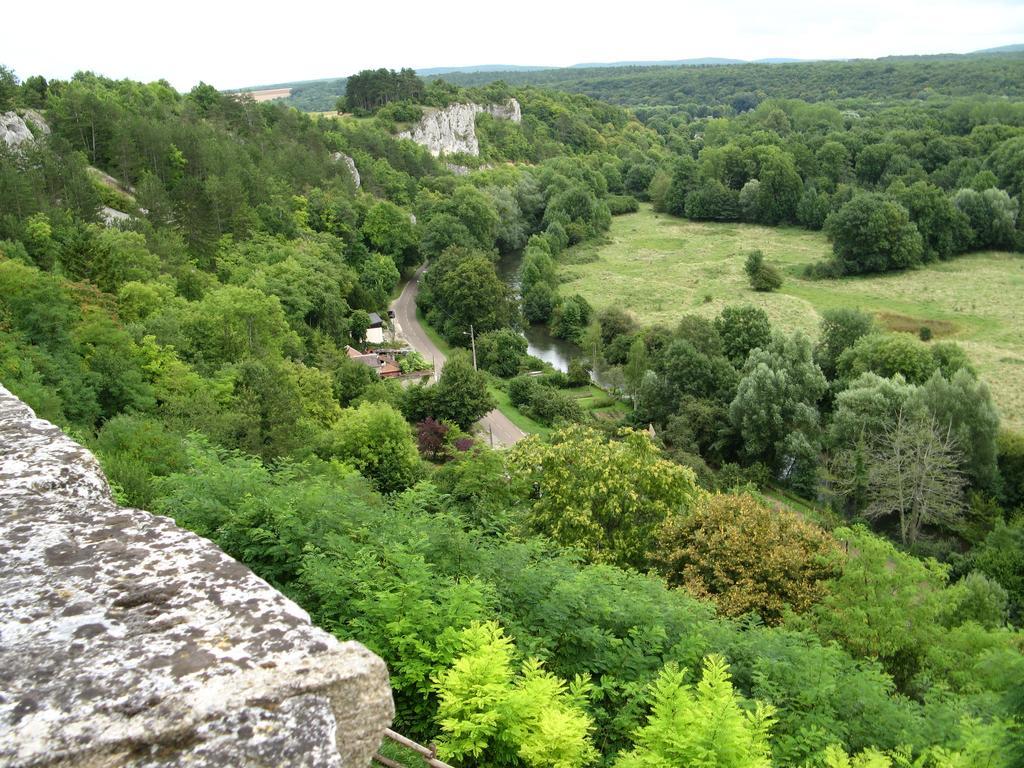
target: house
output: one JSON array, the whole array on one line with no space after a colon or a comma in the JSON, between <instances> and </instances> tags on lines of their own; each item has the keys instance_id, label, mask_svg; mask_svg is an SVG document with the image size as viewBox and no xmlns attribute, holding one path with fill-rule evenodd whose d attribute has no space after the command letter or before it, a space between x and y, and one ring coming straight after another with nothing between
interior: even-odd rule
<instances>
[{"instance_id":1,"label":"house","mask_svg":"<svg viewBox=\"0 0 1024 768\"><path fill-rule=\"evenodd\" d=\"M368 343L377 344L384 342L384 321L379 314L374 312L369 314L370 320L370 324L366 334L366 339Z\"/></svg>"},{"instance_id":2,"label":"house","mask_svg":"<svg viewBox=\"0 0 1024 768\"><path fill-rule=\"evenodd\" d=\"M350 346L346 346L345 351L348 358L374 369L381 378L395 378L402 375L401 369L393 355L387 352L375 351L361 352Z\"/></svg>"}]
</instances>

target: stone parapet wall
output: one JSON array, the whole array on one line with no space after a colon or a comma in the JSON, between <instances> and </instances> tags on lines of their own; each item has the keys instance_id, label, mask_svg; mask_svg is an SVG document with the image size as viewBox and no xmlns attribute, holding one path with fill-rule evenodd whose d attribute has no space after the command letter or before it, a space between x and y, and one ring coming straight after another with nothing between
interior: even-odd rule
<instances>
[{"instance_id":1,"label":"stone parapet wall","mask_svg":"<svg viewBox=\"0 0 1024 768\"><path fill-rule=\"evenodd\" d=\"M171 519L117 506L95 458L0 386L0 766L344 766L367 766L394 714L387 672L384 662L355 641L342 643L311 624L305 612L212 543L178 527Z\"/></svg>"}]
</instances>

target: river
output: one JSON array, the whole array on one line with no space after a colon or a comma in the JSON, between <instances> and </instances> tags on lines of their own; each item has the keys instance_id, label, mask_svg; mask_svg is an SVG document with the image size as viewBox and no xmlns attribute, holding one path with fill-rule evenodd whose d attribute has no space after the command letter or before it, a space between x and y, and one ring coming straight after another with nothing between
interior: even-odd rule
<instances>
[{"instance_id":1,"label":"river","mask_svg":"<svg viewBox=\"0 0 1024 768\"><path fill-rule=\"evenodd\" d=\"M566 372L571 359L580 355L581 351L578 345L552 336L545 325L525 325L524 334L528 342L528 354L547 362L560 371ZM497 273L513 290L518 297L520 289L519 272L523 256L522 251L515 251L501 256L497 265Z\"/></svg>"}]
</instances>

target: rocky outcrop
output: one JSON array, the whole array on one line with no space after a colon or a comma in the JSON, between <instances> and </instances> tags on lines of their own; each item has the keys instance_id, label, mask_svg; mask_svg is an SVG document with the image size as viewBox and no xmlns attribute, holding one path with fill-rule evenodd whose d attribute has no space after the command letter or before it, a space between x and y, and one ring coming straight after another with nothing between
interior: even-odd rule
<instances>
[{"instance_id":1,"label":"rocky outcrop","mask_svg":"<svg viewBox=\"0 0 1024 768\"><path fill-rule=\"evenodd\" d=\"M152 767L159 766L367 766L394 714L385 664L356 642L342 643L312 625L304 611L209 542L177 526L171 519L115 505L96 459L0 386L0 766Z\"/></svg>"},{"instance_id":2,"label":"rocky outcrop","mask_svg":"<svg viewBox=\"0 0 1024 768\"><path fill-rule=\"evenodd\" d=\"M100 217L103 221L104 225L108 227L116 226L124 222L130 221L133 217L129 214L107 206L100 207Z\"/></svg>"},{"instance_id":3,"label":"rocky outcrop","mask_svg":"<svg viewBox=\"0 0 1024 768\"><path fill-rule=\"evenodd\" d=\"M521 108L517 99L509 99L506 103L483 106L473 103L452 104L443 109L426 109L420 121L412 130L399 133L398 137L412 140L426 147L435 156L458 154L479 155L479 145L475 131L476 115L485 112L497 118L521 123Z\"/></svg>"},{"instance_id":4,"label":"rocky outcrop","mask_svg":"<svg viewBox=\"0 0 1024 768\"><path fill-rule=\"evenodd\" d=\"M350 156L341 152L336 152L331 155L334 162L343 162L347 168L353 180L355 188L358 189L361 187L361 179L353 158Z\"/></svg>"},{"instance_id":5,"label":"rocky outcrop","mask_svg":"<svg viewBox=\"0 0 1024 768\"><path fill-rule=\"evenodd\" d=\"M15 112L11 111L6 113L0 113L0 138L8 147L15 148L26 142L31 142L34 138L33 134L24 119Z\"/></svg>"},{"instance_id":6,"label":"rocky outcrop","mask_svg":"<svg viewBox=\"0 0 1024 768\"><path fill-rule=\"evenodd\" d=\"M49 135L51 132L49 125L40 113L31 109L25 109L22 116L25 122L29 124L37 135Z\"/></svg>"}]
</instances>

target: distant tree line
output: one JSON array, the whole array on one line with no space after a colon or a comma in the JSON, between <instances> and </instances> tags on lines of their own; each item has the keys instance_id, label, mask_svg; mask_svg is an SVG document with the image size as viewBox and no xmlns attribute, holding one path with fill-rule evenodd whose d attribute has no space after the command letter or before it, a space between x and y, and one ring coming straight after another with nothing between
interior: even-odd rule
<instances>
[{"instance_id":1,"label":"distant tree line","mask_svg":"<svg viewBox=\"0 0 1024 768\"><path fill-rule=\"evenodd\" d=\"M936 95L964 97L988 95L1016 98L1024 96L1024 52L1006 54L891 58L868 60L762 64L758 63L690 66L636 66L469 73L446 73L438 77L462 86L478 86L499 80L515 86L536 86L582 94L608 102L633 107L656 107L666 105L678 108L711 110L721 106L734 113L751 109L766 98L788 98L816 101L855 99L885 101L928 98Z\"/></svg>"},{"instance_id":2,"label":"distant tree line","mask_svg":"<svg viewBox=\"0 0 1024 768\"><path fill-rule=\"evenodd\" d=\"M382 68L375 70L364 70L347 78L345 94L345 104L350 111L371 113L392 102L401 101L419 102L425 94L425 88L423 80L419 78L413 69L407 68L397 71Z\"/></svg>"}]
</instances>

